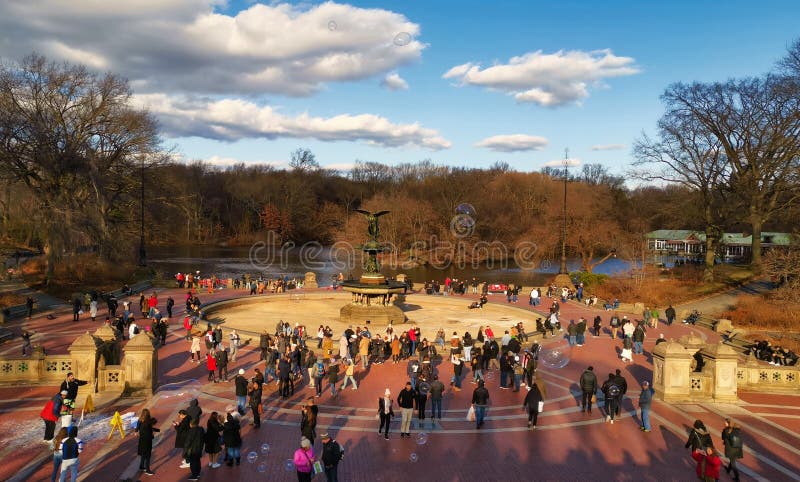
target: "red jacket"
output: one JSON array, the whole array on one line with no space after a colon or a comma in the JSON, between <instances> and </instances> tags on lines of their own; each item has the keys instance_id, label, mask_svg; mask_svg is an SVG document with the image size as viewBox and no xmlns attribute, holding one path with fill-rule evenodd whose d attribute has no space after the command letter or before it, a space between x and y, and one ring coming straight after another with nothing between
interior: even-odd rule
<instances>
[{"instance_id":1,"label":"red jacket","mask_svg":"<svg viewBox=\"0 0 800 482\"><path fill-rule=\"evenodd\" d=\"M207 353L207 360L206 365L207 363L207 369L210 371L216 371L217 369L216 359L209 353L208 355Z\"/></svg>"},{"instance_id":2,"label":"red jacket","mask_svg":"<svg viewBox=\"0 0 800 482\"><path fill-rule=\"evenodd\" d=\"M707 455L699 451L692 451L692 458L697 461L696 472L698 478L702 478L703 476L712 478L716 480L720 478L720 472L721 460L719 456L715 453L711 455ZM703 475L702 472L703 460L705 460L705 472Z\"/></svg>"},{"instance_id":3,"label":"red jacket","mask_svg":"<svg viewBox=\"0 0 800 482\"><path fill-rule=\"evenodd\" d=\"M151 296L148 300L148 307L152 308L156 308L158 304L158 300L156 296Z\"/></svg>"}]
</instances>

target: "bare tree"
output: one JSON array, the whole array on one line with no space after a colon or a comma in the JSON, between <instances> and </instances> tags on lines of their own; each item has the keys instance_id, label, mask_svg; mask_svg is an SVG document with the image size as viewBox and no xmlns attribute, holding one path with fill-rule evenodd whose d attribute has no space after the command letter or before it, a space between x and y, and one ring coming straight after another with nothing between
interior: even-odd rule
<instances>
[{"instance_id":1,"label":"bare tree","mask_svg":"<svg viewBox=\"0 0 800 482\"><path fill-rule=\"evenodd\" d=\"M47 256L47 279L51 280L55 261L61 252L74 250L73 236L83 234L96 241L101 248L113 244L113 226L125 221L121 206L129 200L127 195L139 182L138 176L131 176L131 171L142 162L149 165L156 161L151 154L160 148L155 121L148 113L134 109L129 103L131 92L126 80L111 74L98 76L89 72L82 66L53 63L38 55L30 55L17 65L0 65L0 170L3 176L20 181L40 200L45 216L44 250Z\"/></svg>"},{"instance_id":2,"label":"bare tree","mask_svg":"<svg viewBox=\"0 0 800 482\"><path fill-rule=\"evenodd\" d=\"M712 281L716 248L722 232L719 226L720 213L722 205L720 194L727 180L729 169L720 141L695 118L675 111L668 111L658 122L659 141L644 135L634 144L635 167L639 169L631 173L637 178L645 180L678 184L698 193L702 202L702 210L706 236L705 249L706 247L704 277L705 281Z\"/></svg>"},{"instance_id":3,"label":"bare tree","mask_svg":"<svg viewBox=\"0 0 800 482\"><path fill-rule=\"evenodd\" d=\"M290 159L289 164L294 170L305 171L313 171L317 170L321 167L312 151L306 148L298 148L290 154Z\"/></svg>"},{"instance_id":4,"label":"bare tree","mask_svg":"<svg viewBox=\"0 0 800 482\"><path fill-rule=\"evenodd\" d=\"M743 200L747 210L747 218L752 230L752 266L757 273L761 267L761 235L763 224L777 213L794 203L798 197L798 173L800 161L800 97L792 86L792 80L782 76L768 75L763 77L708 84L676 84L668 88L663 97L667 107L667 115L694 120L717 139L731 173L729 184L733 192Z\"/></svg>"}]
</instances>

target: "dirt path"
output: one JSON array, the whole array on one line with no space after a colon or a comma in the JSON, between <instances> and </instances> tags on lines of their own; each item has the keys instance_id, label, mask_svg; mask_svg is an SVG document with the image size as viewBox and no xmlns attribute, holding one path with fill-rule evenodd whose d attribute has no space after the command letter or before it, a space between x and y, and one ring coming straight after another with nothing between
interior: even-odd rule
<instances>
[{"instance_id":1,"label":"dirt path","mask_svg":"<svg viewBox=\"0 0 800 482\"><path fill-rule=\"evenodd\" d=\"M698 310L704 315L709 316L718 315L727 310L734 308L737 296L748 294L760 294L772 290L772 284L768 279L752 281L741 286L722 293L717 294L698 300L691 301L674 306L677 312L684 310Z\"/></svg>"}]
</instances>

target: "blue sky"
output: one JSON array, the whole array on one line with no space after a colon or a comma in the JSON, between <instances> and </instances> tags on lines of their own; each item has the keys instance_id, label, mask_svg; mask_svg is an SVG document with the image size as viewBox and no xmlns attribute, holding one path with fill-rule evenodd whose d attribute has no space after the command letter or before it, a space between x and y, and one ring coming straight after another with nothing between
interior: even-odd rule
<instances>
[{"instance_id":1,"label":"blue sky","mask_svg":"<svg viewBox=\"0 0 800 482\"><path fill-rule=\"evenodd\" d=\"M128 0L124 9L116 2L37 0L29 2L3 2L0 12L0 56L15 59L32 50L128 76L137 94L134 101L151 109L164 126L165 140L187 159L203 159L222 164L238 161L283 163L297 146L311 148L322 165L345 168L357 159L387 163L414 162L427 158L442 164L483 168L501 160L520 170L540 169L546 162L562 158L568 146L571 157L607 165L612 171L623 172L630 159L630 146L643 130L652 132L663 109L658 97L671 82L723 80L732 76L758 75L770 69L792 40L799 36L800 2L772 1L767 8L753 1L590 2L384 1L329 4L202 0ZM409 45L393 45L392 38L404 30L412 34ZM386 87L385 77L393 76L394 91ZM446 73L459 66L466 66L444 79ZM608 150L591 150L598 145L616 147ZM325 28L328 17L336 28ZM523 58L515 66L512 57Z\"/></svg>"}]
</instances>

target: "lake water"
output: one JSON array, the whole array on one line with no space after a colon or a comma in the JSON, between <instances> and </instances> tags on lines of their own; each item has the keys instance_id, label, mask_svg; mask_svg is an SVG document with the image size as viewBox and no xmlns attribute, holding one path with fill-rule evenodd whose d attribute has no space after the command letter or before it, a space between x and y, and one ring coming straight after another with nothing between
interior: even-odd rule
<instances>
[{"instance_id":1,"label":"lake water","mask_svg":"<svg viewBox=\"0 0 800 482\"><path fill-rule=\"evenodd\" d=\"M202 275L215 274L221 278L236 277L246 274L253 276L260 274L266 278L284 276L302 278L307 271L315 271L320 287L331 284L331 277L341 272L347 277L351 274L358 275L361 271L359 259L343 250L321 247L311 249L271 250L263 246L248 247L224 247L189 246L185 247L152 247L148 249L148 263L168 278L179 272L193 272L199 270ZM545 284L558 270L558 260L544 260L533 266L520 267L513 259L501 263L459 266L453 264L444 268L429 266L412 267L399 265L390 256L382 261L382 272L388 276L404 273L416 282L435 279L441 281L448 277L462 279L477 278L481 281L534 285ZM628 261L612 258L595 268L593 272L608 275L627 272L631 267ZM579 270L581 265L579 259L570 259L567 264L570 271Z\"/></svg>"}]
</instances>

